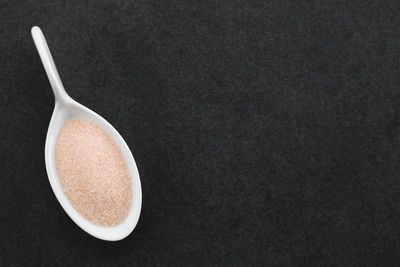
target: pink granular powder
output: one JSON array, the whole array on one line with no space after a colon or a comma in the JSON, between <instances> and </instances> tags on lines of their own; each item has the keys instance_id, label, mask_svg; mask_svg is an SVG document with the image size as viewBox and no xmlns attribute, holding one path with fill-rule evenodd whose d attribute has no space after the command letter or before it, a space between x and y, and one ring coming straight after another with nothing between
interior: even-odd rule
<instances>
[{"instance_id":1,"label":"pink granular powder","mask_svg":"<svg viewBox=\"0 0 400 267\"><path fill-rule=\"evenodd\" d=\"M88 121L73 118L68 120L63 126L58 136L55 152L56 167L61 184L66 195L73 206L81 215L94 224L105 226L113 226L122 222L126 217L130 208L132 197L131 181L126 163L119 149L108 134L98 126Z\"/></svg>"}]
</instances>

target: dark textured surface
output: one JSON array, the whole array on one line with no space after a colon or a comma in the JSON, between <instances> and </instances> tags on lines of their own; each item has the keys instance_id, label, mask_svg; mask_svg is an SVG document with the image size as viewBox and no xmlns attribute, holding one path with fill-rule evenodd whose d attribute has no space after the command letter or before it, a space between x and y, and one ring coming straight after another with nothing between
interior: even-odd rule
<instances>
[{"instance_id":1,"label":"dark textured surface","mask_svg":"<svg viewBox=\"0 0 400 267\"><path fill-rule=\"evenodd\" d=\"M40 265L59 266L95 265L164 266L394 266L399 264L400 238L400 5L395 1L379 4L369 1L307 3L279 1L130 1L0 1L0 190L0 266ZM118 129L132 150L137 162L143 187L143 206L141 218L135 232L123 241L111 243L98 240L86 234L72 222L59 205L49 185L44 164L44 146L46 131L53 107L53 96L30 35L30 27L38 24L45 33L65 86L72 97L102 115Z\"/></svg>"}]
</instances>

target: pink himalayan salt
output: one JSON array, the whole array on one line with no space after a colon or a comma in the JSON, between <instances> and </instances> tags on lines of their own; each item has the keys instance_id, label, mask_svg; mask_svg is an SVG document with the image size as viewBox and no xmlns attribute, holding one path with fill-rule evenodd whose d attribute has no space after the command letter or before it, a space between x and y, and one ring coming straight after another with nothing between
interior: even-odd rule
<instances>
[{"instance_id":1,"label":"pink himalayan salt","mask_svg":"<svg viewBox=\"0 0 400 267\"><path fill-rule=\"evenodd\" d=\"M56 167L61 184L66 195L73 206L81 215L94 224L105 226L113 226L122 222L126 217L130 208L132 197L131 181L126 163L119 149L108 134L98 126L88 121L73 118L68 120L63 126L58 136L55 152Z\"/></svg>"}]
</instances>

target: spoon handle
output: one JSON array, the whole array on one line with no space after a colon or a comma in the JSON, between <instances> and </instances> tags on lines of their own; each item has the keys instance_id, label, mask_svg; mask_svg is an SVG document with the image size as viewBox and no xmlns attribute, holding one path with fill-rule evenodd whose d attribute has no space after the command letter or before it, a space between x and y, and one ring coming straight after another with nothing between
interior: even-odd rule
<instances>
[{"instance_id":1,"label":"spoon handle","mask_svg":"<svg viewBox=\"0 0 400 267\"><path fill-rule=\"evenodd\" d=\"M54 94L56 102L64 103L70 99L64 88L53 59L48 46L45 38L40 28L35 25L31 30L32 36L40 57L46 72Z\"/></svg>"}]
</instances>

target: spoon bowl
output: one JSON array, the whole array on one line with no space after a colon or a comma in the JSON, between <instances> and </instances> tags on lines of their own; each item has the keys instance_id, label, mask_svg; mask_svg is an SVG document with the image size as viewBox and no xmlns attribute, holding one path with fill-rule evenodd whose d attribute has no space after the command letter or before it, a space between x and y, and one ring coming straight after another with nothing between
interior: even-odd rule
<instances>
[{"instance_id":1,"label":"spoon bowl","mask_svg":"<svg viewBox=\"0 0 400 267\"><path fill-rule=\"evenodd\" d=\"M31 30L33 38L54 93L55 97L55 106L49 126L46 139L45 150L45 161L48 177L53 191L62 207L74 222L85 231L95 237L103 240L112 241L121 240L130 234L134 229L139 219L142 199L141 186L139 175L135 161L127 144L115 128L101 116L72 99L65 91L46 42L42 32L39 27L35 26ZM55 148L59 132L66 121L72 118L76 118L92 122L101 128L109 135L120 150L126 162L130 176L132 191L132 201L130 209L126 218L118 225L109 227L97 225L90 222L77 212L68 199L64 192L57 173L55 158Z\"/></svg>"}]
</instances>

